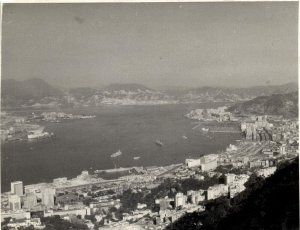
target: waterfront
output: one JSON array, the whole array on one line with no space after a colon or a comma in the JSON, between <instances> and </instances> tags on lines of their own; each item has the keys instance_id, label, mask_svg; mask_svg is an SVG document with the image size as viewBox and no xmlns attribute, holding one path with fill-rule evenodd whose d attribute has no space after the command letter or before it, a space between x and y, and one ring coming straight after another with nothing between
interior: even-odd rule
<instances>
[{"instance_id":1,"label":"waterfront","mask_svg":"<svg viewBox=\"0 0 300 230\"><path fill-rule=\"evenodd\" d=\"M8 191L10 181L21 180L26 184L50 181L54 178L63 176L72 177L79 174L82 170L114 168L114 163L122 167L135 166L166 165L183 162L186 157L198 157L203 154L213 153L226 148L230 143L234 143L236 139L240 139L240 133L215 133L213 138L209 138L197 129L192 129L196 123L182 116L193 109L214 106L212 104L180 105L133 106L107 106L85 109L84 113L97 115L95 119L77 120L55 123L40 122L47 131L55 133L55 138L42 140L37 142L20 142L5 144L1 146L2 160L2 191ZM124 153L114 162L110 156L119 149ZM164 147L155 146L155 139L162 139ZM75 110L65 111L81 114L83 110ZM22 115L32 112L28 111L18 113ZM137 160L132 159L137 156L141 158ZM181 138L184 134L188 139Z\"/></svg>"}]
</instances>

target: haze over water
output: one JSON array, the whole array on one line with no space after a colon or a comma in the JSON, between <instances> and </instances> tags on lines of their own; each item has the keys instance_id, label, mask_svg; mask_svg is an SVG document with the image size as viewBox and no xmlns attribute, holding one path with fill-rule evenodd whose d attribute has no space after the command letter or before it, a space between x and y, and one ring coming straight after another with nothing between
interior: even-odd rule
<instances>
[{"instance_id":1,"label":"haze over water","mask_svg":"<svg viewBox=\"0 0 300 230\"><path fill-rule=\"evenodd\" d=\"M10 181L21 180L26 184L42 182L49 182L54 178L66 176L70 178L74 177L84 170L108 169L115 167L110 155L120 149L123 153L116 162L119 167L137 166L166 165L183 162L186 157L198 157L204 154L213 153L226 148L230 144L241 138L240 134L224 133L215 134L213 139L209 139L196 129L192 129L197 123L182 116L194 108L200 108L206 105L158 105L154 106L106 106L81 110L64 111L75 114L92 114L97 116L93 119L77 120L70 120L59 123L39 123L46 127L46 131L55 133L56 138L34 142L18 142L1 145L2 159L2 191L9 191ZM164 147L158 147L155 143L155 139L162 139ZM133 156L140 156L140 160L133 160ZM183 135L187 136L188 140L182 139Z\"/></svg>"}]
</instances>

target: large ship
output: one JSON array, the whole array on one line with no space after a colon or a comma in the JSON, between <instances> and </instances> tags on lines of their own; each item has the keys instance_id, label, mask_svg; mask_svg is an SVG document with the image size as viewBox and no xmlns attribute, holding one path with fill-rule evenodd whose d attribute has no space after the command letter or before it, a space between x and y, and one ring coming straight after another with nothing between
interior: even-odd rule
<instances>
[{"instance_id":1,"label":"large ship","mask_svg":"<svg viewBox=\"0 0 300 230\"><path fill-rule=\"evenodd\" d=\"M119 156L123 153L119 150L115 153L111 154L111 157L114 158Z\"/></svg>"},{"instance_id":2,"label":"large ship","mask_svg":"<svg viewBox=\"0 0 300 230\"><path fill-rule=\"evenodd\" d=\"M163 146L164 145L161 140L157 140L156 139L155 144L159 146Z\"/></svg>"}]
</instances>

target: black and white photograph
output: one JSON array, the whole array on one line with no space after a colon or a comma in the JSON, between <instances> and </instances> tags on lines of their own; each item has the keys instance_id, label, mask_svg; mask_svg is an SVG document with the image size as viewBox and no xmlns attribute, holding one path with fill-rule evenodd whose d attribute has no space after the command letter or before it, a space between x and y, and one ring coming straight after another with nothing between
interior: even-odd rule
<instances>
[{"instance_id":1,"label":"black and white photograph","mask_svg":"<svg viewBox=\"0 0 300 230\"><path fill-rule=\"evenodd\" d=\"M1 230L239 230L299 230L299 156L298 55L299 1L177 1L169 2L155 1L92 2L34 1L5 1L1 3L1 203Z\"/></svg>"}]
</instances>

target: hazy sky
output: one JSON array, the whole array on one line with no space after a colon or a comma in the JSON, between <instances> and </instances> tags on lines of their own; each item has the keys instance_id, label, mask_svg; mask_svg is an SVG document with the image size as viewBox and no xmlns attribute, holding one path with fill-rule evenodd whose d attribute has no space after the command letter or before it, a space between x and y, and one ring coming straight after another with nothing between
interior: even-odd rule
<instances>
[{"instance_id":1,"label":"hazy sky","mask_svg":"<svg viewBox=\"0 0 300 230\"><path fill-rule=\"evenodd\" d=\"M134 3L58 4L5 4L3 8L2 67L2 77L21 80L34 77L44 79L52 84L70 87L79 86L103 86L114 82L129 83L139 83L153 87L161 85L194 86L248 86L266 84L278 84L297 81L298 2L250 2L248 3Z\"/></svg>"}]
</instances>

